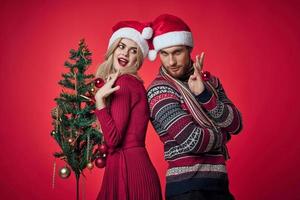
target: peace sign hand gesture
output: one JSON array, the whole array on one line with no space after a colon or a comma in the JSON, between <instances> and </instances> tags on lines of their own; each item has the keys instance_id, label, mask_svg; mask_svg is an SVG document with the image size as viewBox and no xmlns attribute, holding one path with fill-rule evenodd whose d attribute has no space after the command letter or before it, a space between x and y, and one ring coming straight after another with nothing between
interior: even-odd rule
<instances>
[{"instance_id":1,"label":"peace sign hand gesture","mask_svg":"<svg viewBox=\"0 0 300 200\"><path fill-rule=\"evenodd\" d=\"M196 60L194 64L193 63L194 71L194 72L190 77L188 81L188 84L189 88L194 95L198 95L202 93L204 91L205 87L201 76L201 72L203 67L204 56L204 52L202 52L200 57L199 59L199 55L196 56Z\"/></svg>"}]
</instances>

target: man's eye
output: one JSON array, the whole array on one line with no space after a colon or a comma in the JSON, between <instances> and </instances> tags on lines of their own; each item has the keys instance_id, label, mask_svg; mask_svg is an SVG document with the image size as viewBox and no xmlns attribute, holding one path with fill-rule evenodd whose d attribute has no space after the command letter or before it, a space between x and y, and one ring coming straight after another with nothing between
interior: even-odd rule
<instances>
[{"instance_id":1,"label":"man's eye","mask_svg":"<svg viewBox=\"0 0 300 200\"><path fill-rule=\"evenodd\" d=\"M159 53L163 56L167 56L167 53L165 52L161 52Z\"/></svg>"},{"instance_id":2,"label":"man's eye","mask_svg":"<svg viewBox=\"0 0 300 200\"><path fill-rule=\"evenodd\" d=\"M176 50L175 55L180 55L181 53L181 51L177 51Z\"/></svg>"}]
</instances>

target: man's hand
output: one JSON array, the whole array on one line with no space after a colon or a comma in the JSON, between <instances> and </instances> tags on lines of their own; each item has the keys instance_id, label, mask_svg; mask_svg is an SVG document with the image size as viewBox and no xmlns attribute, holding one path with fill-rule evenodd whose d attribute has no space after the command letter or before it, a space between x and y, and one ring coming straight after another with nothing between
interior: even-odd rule
<instances>
[{"instance_id":1,"label":"man's hand","mask_svg":"<svg viewBox=\"0 0 300 200\"><path fill-rule=\"evenodd\" d=\"M204 56L204 52L202 52L200 57L199 59L199 55L196 56L196 60L194 64L193 63L194 71L194 72L190 77L188 81L188 84L189 88L194 95L198 95L202 93L204 91L205 87L201 76L201 72L203 67Z\"/></svg>"}]
</instances>

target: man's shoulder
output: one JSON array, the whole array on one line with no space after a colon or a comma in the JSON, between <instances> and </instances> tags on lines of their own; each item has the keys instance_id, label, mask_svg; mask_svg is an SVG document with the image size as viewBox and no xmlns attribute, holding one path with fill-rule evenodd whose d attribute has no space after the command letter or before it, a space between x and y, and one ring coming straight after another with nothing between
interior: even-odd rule
<instances>
[{"instance_id":1,"label":"man's shoulder","mask_svg":"<svg viewBox=\"0 0 300 200\"><path fill-rule=\"evenodd\" d=\"M159 88L170 88L175 89L173 85L172 85L161 76L159 75L156 76L156 77L150 84L147 88L147 92L149 92L154 89L155 90Z\"/></svg>"},{"instance_id":2,"label":"man's shoulder","mask_svg":"<svg viewBox=\"0 0 300 200\"><path fill-rule=\"evenodd\" d=\"M160 76L157 76L151 83L148 87L147 90L147 96L149 101L152 99L157 98L161 99L162 97L167 98L165 97L172 98L170 97L174 98L179 99L181 95L180 94L177 90L174 85L170 84L170 83Z\"/></svg>"}]
</instances>

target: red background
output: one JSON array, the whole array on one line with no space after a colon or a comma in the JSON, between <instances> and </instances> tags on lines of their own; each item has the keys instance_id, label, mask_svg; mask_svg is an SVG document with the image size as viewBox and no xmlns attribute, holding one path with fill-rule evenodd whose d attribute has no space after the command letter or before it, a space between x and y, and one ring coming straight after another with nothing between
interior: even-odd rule
<instances>
[{"instance_id":1,"label":"red background","mask_svg":"<svg viewBox=\"0 0 300 200\"><path fill-rule=\"evenodd\" d=\"M89 72L94 72L103 59L112 27L118 20L133 19L148 21L163 13L175 14L185 20L191 27L195 40L194 56L202 51L206 51L205 69L220 77L228 95L242 112L244 124L244 128L241 134L233 138L229 145L232 159L228 163L231 190L238 200L263 199L299 199L300 178L299 167L299 116L299 91L296 87L299 75L300 13L300 4L296 1L185 1L189 3L171 0L157 1L114 1L110 2L92 1L25 1L7 1L0 1L0 43L1 47L0 62L1 100L0 153L1 157L0 172L0 189L1 199L75 199L75 180L73 175L67 180L56 179L56 187L52 191L53 152L59 148L49 134L52 129L50 111L55 105L53 100L61 90L57 83L61 79L60 74L64 71L63 64L68 56L69 48L76 48L79 40L84 36L93 54L93 64ZM152 160L160 176L164 192L166 164L163 158L163 147L150 124L147 139L147 147ZM92 172L86 171L87 179L84 186L87 200L95 199L101 184L103 170L93 168ZM141 73L147 87L158 71L159 62L150 63L146 60ZM62 162L58 162L58 167L64 166Z\"/></svg>"}]
</instances>

